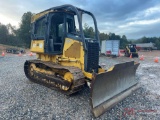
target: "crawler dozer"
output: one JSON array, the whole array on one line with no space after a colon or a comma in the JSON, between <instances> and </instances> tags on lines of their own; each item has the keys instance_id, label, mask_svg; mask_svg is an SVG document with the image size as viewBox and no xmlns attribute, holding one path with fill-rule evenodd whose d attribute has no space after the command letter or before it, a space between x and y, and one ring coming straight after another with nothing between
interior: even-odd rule
<instances>
[{"instance_id":1,"label":"crawler dozer","mask_svg":"<svg viewBox=\"0 0 160 120\"><path fill-rule=\"evenodd\" d=\"M28 79L36 83L41 84L53 89L59 90L65 94L69 95L81 90L86 83L90 87L90 100L94 116L97 117L103 113L131 93L137 88L137 80L135 80L135 73L139 63L135 63L134 61L117 64L109 69L105 71L99 64L99 52L100 48L99 39L99 34L95 17L92 13L70 5L64 5L62 6L54 7L41 12L33 16L31 22L32 29L31 34L32 41L31 42L31 51L36 53L38 59L32 60L27 60L24 65L24 72ZM94 23L95 34L94 38L85 38L82 25L82 16L85 14L89 15L93 19ZM79 29L74 26L78 25Z\"/></svg>"}]
</instances>

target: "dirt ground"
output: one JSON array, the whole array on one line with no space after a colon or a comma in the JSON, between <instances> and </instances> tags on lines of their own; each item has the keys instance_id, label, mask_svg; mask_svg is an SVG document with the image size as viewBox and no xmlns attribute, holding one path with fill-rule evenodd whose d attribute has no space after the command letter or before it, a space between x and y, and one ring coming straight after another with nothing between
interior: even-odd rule
<instances>
[{"instance_id":1,"label":"dirt ground","mask_svg":"<svg viewBox=\"0 0 160 120\"><path fill-rule=\"evenodd\" d=\"M154 94L148 95L148 96L152 98L160 97L160 76L159 72L160 68L160 51L153 51L151 52L139 52L139 55L143 55L144 57L144 61L139 61L141 64L139 68L138 69L137 73L140 78L140 82L146 89L152 93ZM155 62L155 59L158 58L158 63Z\"/></svg>"},{"instance_id":2,"label":"dirt ground","mask_svg":"<svg viewBox=\"0 0 160 120\"><path fill-rule=\"evenodd\" d=\"M13 54L8 54L4 57L0 57L0 103L0 119L4 120L9 119L15 120L20 119L31 120L29 119L38 120L51 120L86 120L90 120L94 119L99 120L160 120L160 76L159 72L160 68L160 61L157 64L153 61L156 56L160 60L160 56L160 51L153 51L151 52L147 51L140 51L138 56L144 56L144 60L142 61L138 58L134 58L120 57L114 58L103 56L100 57L99 63L106 69L114 65L122 62L131 61L135 61L140 63L136 73L136 78L139 82L140 88L132 94L119 103L99 117L95 119L91 111L91 108L89 100L90 96L90 89L86 88L74 95L70 97L64 95L58 91L53 90L31 82L27 79L24 73L24 62L29 59L35 59L35 56L29 56L28 53L21 56Z\"/></svg>"},{"instance_id":3,"label":"dirt ground","mask_svg":"<svg viewBox=\"0 0 160 120\"><path fill-rule=\"evenodd\" d=\"M142 92L141 97L147 99L152 103L149 104L153 104L155 105L151 105L153 111L154 109L158 115L159 117L160 115L160 71L159 73L160 67L160 51L156 50L154 51L139 51L139 58L129 58L122 56L123 57L111 58L102 57L100 60L100 64L104 65L104 68L108 69L110 67L115 64L128 61L134 61L140 63L140 64L137 70L136 75L136 79L140 80L139 81L139 84L141 89L145 90L145 92ZM149 109L144 105L146 104L142 102L139 106L133 107L134 111L136 109L144 110L145 109L146 111ZM134 116L133 119L139 120L144 119L150 119L147 117L145 118L141 116L138 117ZM143 112L144 115L149 116L152 114L148 112L147 112ZM151 119L157 120L160 118L154 118L154 117ZM140 60L140 57L143 57L144 60ZM158 62L155 62L156 57L158 60ZM133 117L131 117L127 118L130 119Z\"/></svg>"}]
</instances>

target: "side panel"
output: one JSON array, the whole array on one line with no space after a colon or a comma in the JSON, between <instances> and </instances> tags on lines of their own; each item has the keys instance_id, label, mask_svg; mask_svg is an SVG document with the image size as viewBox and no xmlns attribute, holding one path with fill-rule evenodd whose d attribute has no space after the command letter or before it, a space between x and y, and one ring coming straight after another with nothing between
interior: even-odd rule
<instances>
[{"instance_id":1,"label":"side panel","mask_svg":"<svg viewBox=\"0 0 160 120\"><path fill-rule=\"evenodd\" d=\"M106 43L106 51L111 51L111 55L115 55L118 56L119 52L119 40L107 40Z\"/></svg>"},{"instance_id":2,"label":"side panel","mask_svg":"<svg viewBox=\"0 0 160 120\"><path fill-rule=\"evenodd\" d=\"M64 43L63 54L59 60L60 64L66 66L74 66L80 68L82 70L84 70L84 54L82 42L72 39L68 38L66 38Z\"/></svg>"},{"instance_id":3,"label":"side panel","mask_svg":"<svg viewBox=\"0 0 160 120\"><path fill-rule=\"evenodd\" d=\"M63 54L61 55L56 55L44 54L44 48L41 53L40 50L41 52L41 50L37 44L41 41L38 41L40 40L32 42L31 46L32 46L31 48L32 52L36 52L37 54L38 59L41 59L43 61L51 61L55 63L57 63L64 66L72 66L80 68L82 70L84 70L84 54L82 42L68 38L66 38L64 44L63 50Z\"/></svg>"},{"instance_id":4,"label":"side panel","mask_svg":"<svg viewBox=\"0 0 160 120\"><path fill-rule=\"evenodd\" d=\"M106 54L106 40L103 40L101 44L101 52L102 54Z\"/></svg>"},{"instance_id":5,"label":"side panel","mask_svg":"<svg viewBox=\"0 0 160 120\"><path fill-rule=\"evenodd\" d=\"M112 50L112 54L118 56L119 52L119 40L113 40L112 43L112 48L113 46Z\"/></svg>"},{"instance_id":6,"label":"side panel","mask_svg":"<svg viewBox=\"0 0 160 120\"><path fill-rule=\"evenodd\" d=\"M107 40L105 44L106 44L106 51L111 51L112 54L112 41L111 40Z\"/></svg>"},{"instance_id":7,"label":"side panel","mask_svg":"<svg viewBox=\"0 0 160 120\"><path fill-rule=\"evenodd\" d=\"M33 52L40 53L44 53L44 40L32 40L31 42L31 46L30 50Z\"/></svg>"},{"instance_id":8,"label":"side panel","mask_svg":"<svg viewBox=\"0 0 160 120\"><path fill-rule=\"evenodd\" d=\"M37 58L43 61L51 61L55 63L57 63L63 66L72 66L77 67L82 70L82 71L85 76L86 77L90 79L92 79L92 74L85 71L84 68L84 51L82 42L69 38L65 38L65 40L63 50L63 54L61 55L52 55L41 53L40 52L37 54ZM35 50L36 52L36 47Z\"/></svg>"},{"instance_id":9,"label":"side panel","mask_svg":"<svg viewBox=\"0 0 160 120\"><path fill-rule=\"evenodd\" d=\"M53 61L51 62L57 63L63 66L72 66L77 67L83 71L83 73L87 78L92 79L92 73L87 72L89 71L83 70L85 69L84 66L85 68L84 60L85 62L84 57L84 51L82 42L72 39L68 38L65 38L65 40L63 50L63 54L61 55L51 55L38 52L37 51L35 47L33 51L35 51L39 54L37 54L37 58L43 61ZM88 53L89 54L89 58L92 62L92 60L94 58L90 57L90 53ZM89 62L88 66L92 65L93 63L89 61L87 62ZM93 52L92 50L92 54L95 54L94 50ZM90 50L92 47L95 48L93 47L95 46L91 46ZM95 45L98 46L98 43ZM96 58L98 59L98 55ZM91 68L94 67L93 65ZM96 51L98 51L97 49ZM97 62L96 64L98 64Z\"/></svg>"},{"instance_id":10,"label":"side panel","mask_svg":"<svg viewBox=\"0 0 160 120\"><path fill-rule=\"evenodd\" d=\"M66 49L64 53L65 57L76 58L80 58L81 48L80 50L81 46L81 43L77 42L75 42L67 49ZM67 41L68 41L68 40L67 39Z\"/></svg>"}]
</instances>

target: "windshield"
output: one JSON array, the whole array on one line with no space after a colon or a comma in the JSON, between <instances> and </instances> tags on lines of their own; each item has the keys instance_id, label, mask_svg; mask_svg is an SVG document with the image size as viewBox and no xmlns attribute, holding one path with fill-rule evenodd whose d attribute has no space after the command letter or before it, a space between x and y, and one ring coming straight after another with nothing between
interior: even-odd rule
<instances>
[{"instance_id":1,"label":"windshield","mask_svg":"<svg viewBox=\"0 0 160 120\"><path fill-rule=\"evenodd\" d=\"M95 37L95 27L93 19L90 15L86 14L83 14L82 19L82 23L83 31L85 38L90 38L94 39Z\"/></svg>"},{"instance_id":2,"label":"windshield","mask_svg":"<svg viewBox=\"0 0 160 120\"><path fill-rule=\"evenodd\" d=\"M83 15L82 13L82 27L83 31L82 32L84 33L84 37L86 38L90 38L94 39L95 37L95 27L93 19L89 14L84 13ZM78 20L77 15L74 16L75 22L75 34L80 35L80 29Z\"/></svg>"}]
</instances>

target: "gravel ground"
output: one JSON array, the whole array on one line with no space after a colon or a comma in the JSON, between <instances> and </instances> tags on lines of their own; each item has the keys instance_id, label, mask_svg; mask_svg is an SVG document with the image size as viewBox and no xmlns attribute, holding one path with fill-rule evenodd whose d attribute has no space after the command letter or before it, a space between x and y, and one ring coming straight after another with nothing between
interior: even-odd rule
<instances>
[{"instance_id":1,"label":"gravel ground","mask_svg":"<svg viewBox=\"0 0 160 120\"><path fill-rule=\"evenodd\" d=\"M36 120L88 120L95 119L90 111L91 109L89 101L90 92L87 87L80 92L71 96L67 96L59 92L31 82L25 77L23 69L23 65L26 59L34 59L34 57L26 56L19 57L17 56L8 56L6 57L0 57L0 120L22 120L20 119L27 120L33 119ZM131 59L123 57L115 58L104 57L100 57L100 64L103 64L106 69L117 63L127 61L134 60L141 63L138 69L136 74L136 78L140 81L140 88L128 97L98 118L95 120L129 120L127 119L134 120L160 120L160 76L159 71L160 67L160 63L154 63L152 54L149 56L145 55L145 60L140 62L137 58Z\"/></svg>"}]
</instances>

